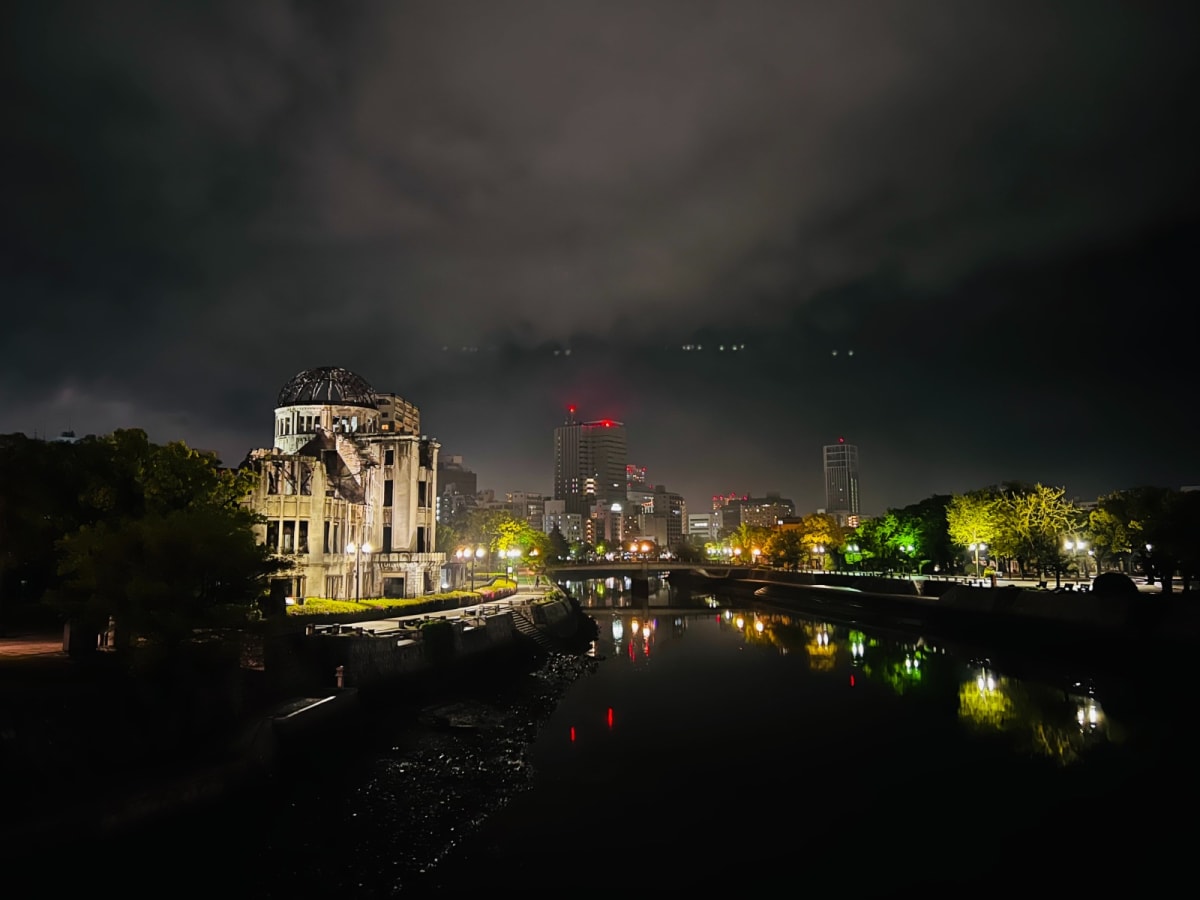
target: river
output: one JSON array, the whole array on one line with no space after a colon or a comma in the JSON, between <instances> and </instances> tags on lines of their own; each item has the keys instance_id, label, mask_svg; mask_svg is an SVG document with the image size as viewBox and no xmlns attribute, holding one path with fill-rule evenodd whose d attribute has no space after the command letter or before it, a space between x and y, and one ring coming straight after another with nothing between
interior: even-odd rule
<instances>
[{"instance_id":1,"label":"river","mask_svg":"<svg viewBox=\"0 0 1200 900\"><path fill-rule=\"evenodd\" d=\"M374 714L367 725L340 734L289 766L267 790L106 848L112 863L136 873L139 858L198 890L227 889L240 896L428 896L513 888L532 895L716 889L759 897L790 889L895 890L942 885L995 888L1098 890L1135 877L1140 891L1167 885L1186 872L1197 793L1186 661L1161 660L1131 637L1130 653L1145 655L1144 679L1065 669L1051 660L1005 662L931 634L880 632L709 595L682 603L663 589L636 601L623 580L570 585L597 622L601 636L587 657L554 660L544 669L470 673Z\"/></svg>"}]
</instances>

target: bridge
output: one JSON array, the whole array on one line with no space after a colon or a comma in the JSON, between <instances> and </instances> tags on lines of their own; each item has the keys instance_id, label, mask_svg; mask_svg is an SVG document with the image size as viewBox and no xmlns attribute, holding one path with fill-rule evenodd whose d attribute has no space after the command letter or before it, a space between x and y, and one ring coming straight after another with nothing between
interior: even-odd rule
<instances>
[{"instance_id":1,"label":"bridge","mask_svg":"<svg viewBox=\"0 0 1200 900\"><path fill-rule=\"evenodd\" d=\"M656 575L678 571L701 572L722 576L731 570L749 574L751 570L747 567L736 569L723 565L708 565L657 560L647 561L604 561L592 563L547 565L545 569L546 575L553 579L576 576L580 578L593 578L620 575Z\"/></svg>"}]
</instances>

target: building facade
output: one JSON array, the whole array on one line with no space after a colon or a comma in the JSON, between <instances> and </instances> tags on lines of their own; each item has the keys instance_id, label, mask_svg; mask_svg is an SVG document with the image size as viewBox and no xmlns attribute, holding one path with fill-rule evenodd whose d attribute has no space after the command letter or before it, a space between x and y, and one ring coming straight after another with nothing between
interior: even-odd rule
<instances>
[{"instance_id":1,"label":"building facade","mask_svg":"<svg viewBox=\"0 0 1200 900\"><path fill-rule=\"evenodd\" d=\"M767 493L765 497L757 498L746 495L735 499L727 499L719 511L721 534L729 534L744 524L750 526L764 528L774 528L781 520L795 515L794 502L776 493Z\"/></svg>"},{"instance_id":2,"label":"building facade","mask_svg":"<svg viewBox=\"0 0 1200 900\"><path fill-rule=\"evenodd\" d=\"M443 522L462 511L475 505L478 491L477 474L467 468L461 455L439 456L437 472L438 495L437 500L437 516L439 522Z\"/></svg>"},{"instance_id":3,"label":"building facade","mask_svg":"<svg viewBox=\"0 0 1200 900\"><path fill-rule=\"evenodd\" d=\"M858 449L855 445L845 443L844 438L839 438L836 444L826 445L823 452L826 499L826 512L834 517L840 525L852 527L857 524L860 513Z\"/></svg>"},{"instance_id":4,"label":"building facade","mask_svg":"<svg viewBox=\"0 0 1200 900\"><path fill-rule=\"evenodd\" d=\"M551 534L556 528L570 545L577 545L584 541L583 515L577 514L570 514L565 512L565 501L547 500L544 505L544 509L540 531L546 534Z\"/></svg>"},{"instance_id":5,"label":"building facade","mask_svg":"<svg viewBox=\"0 0 1200 900\"><path fill-rule=\"evenodd\" d=\"M626 432L623 423L607 419L590 422L577 421L575 407L570 407L565 423L554 430L554 500L564 500L567 512L588 517L598 503L609 510L613 504L625 501L627 466Z\"/></svg>"},{"instance_id":6,"label":"building facade","mask_svg":"<svg viewBox=\"0 0 1200 900\"><path fill-rule=\"evenodd\" d=\"M435 552L438 443L420 434L419 410L394 394L378 394L361 376L334 366L301 371L281 389L276 403L273 447L250 451L247 463L259 477L247 504L265 519L256 529L258 539L293 562L275 585L296 599L309 596L333 599L396 598L421 596L441 589L444 554Z\"/></svg>"}]
</instances>

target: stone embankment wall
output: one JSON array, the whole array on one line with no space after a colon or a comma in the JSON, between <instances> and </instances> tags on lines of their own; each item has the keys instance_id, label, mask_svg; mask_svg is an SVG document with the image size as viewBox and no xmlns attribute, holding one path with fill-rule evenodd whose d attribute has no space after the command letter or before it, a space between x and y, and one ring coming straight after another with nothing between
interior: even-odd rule
<instances>
[{"instance_id":1,"label":"stone embankment wall","mask_svg":"<svg viewBox=\"0 0 1200 900\"><path fill-rule=\"evenodd\" d=\"M313 633L293 632L269 636L264 643L264 667L268 682L275 693L335 690L340 666L343 687L366 687L453 661L512 645L516 633L511 612L504 611L481 619L443 619L452 634L453 643L440 654L436 643L425 639L424 631L417 627L405 627L380 633L372 633L350 626Z\"/></svg>"},{"instance_id":2,"label":"stone embankment wall","mask_svg":"<svg viewBox=\"0 0 1200 900\"><path fill-rule=\"evenodd\" d=\"M785 601L789 598L818 599L833 606L843 602L862 612L912 615L940 622L991 623L1051 627L1061 632L1116 634L1137 627L1171 640L1200 640L1200 607L1187 595L1140 594L1131 584L1129 592L1030 590L1014 586L976 587L948 580L921 580L822 573L793 573L743 569L672 580L693 590L721 590L773 601Z\"/></svg>"}]
</instances>

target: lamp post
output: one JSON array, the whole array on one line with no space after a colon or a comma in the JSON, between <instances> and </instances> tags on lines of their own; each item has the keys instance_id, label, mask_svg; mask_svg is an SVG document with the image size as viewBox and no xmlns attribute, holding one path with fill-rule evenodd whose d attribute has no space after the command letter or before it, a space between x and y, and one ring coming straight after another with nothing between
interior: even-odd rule
<instances>
[{"instance_id":1,"label":"lamp post","mask_svg":"<svg viewBox=\"0 0 1200 900\"><path fill-rule=\"evenodd\" d=\"M846 548L847 552L849 553L860 554L860 547L855 543L849 543ZM858 560L860 573L862 569L862 559L860 555Z\"/></svg>"},{"instance_id":2,"label":"lamp post","mask_svg":"<svg viewBox=\"0 0 1200 900\"><path fill-rule=\"evenodd\" d=\"M912 557L915 551L914 545L910 544L903 544L900 549L910 556L909 561L911 566L913 562Z\"/></svg>"},{"instance_id":3,"label":"lamp post","mask_svg":"<svg viewBox=\"0 0 1200 900\"><path fill-rule=\"evenodd\" d=\"M1082 566L1082 570L1083 578L1086 580L1088 576L1087 557L1084 553L1087 549L1087 542L1080 540L1071 541L1067 540L1064 545L1066 550L1078 557L1077 564Z\"/></svg>"},{"instance_id":4,"label":"lamp post","mask_svg":"<svg viewBox=\"0 0 1200 900\"><path fill-rule=\"evenodd\" d=\"M521 552L519 548L509 548L505 554L510 561L507 570L507 574L515 584L517 582L517 561Z\"/></svg>"},{"instance_id":5,"label":"lamp post","mask_svg":"<svg viewBox=\"0 0 1200 900\"><path fill-rule=\"evenodd\" d=\"M455 556L460 560L470 560L471 565L470 574L470 589L473 590L475 585L475 562L476 558L482 558L486 551L485 548L481 546L474 548L467 546L456 550Z\"/></svg>"},{"instance_id":6,"label":"lamp post","mask_svg":"<svg viewBox=\"0 0 1200 900\"><path fill-rule=\"evenodd\" d=\"M983 543L973 543L969 545L969 549L974 552L975 573L976 577L979 577L981 573L980 569L979 556L980 551L986 551L987 545Z\"/></svg>"},{"instance_id":7,"label":"lamp post","mask_svg":"<svg viewBox=\"0 0 1200 900\"><path fill-rule=\"evenodd\" d=\"M826 548L822 545L819 544L814 548L819 557L820 563L820 568L822 572L825 570L825 558Z\"/></svg>"},{"instance_id":8,"label":"lamp post","mask_svg":"<svg viewBox=\"0 0 1200 900\"><path fill-rule=\"evenodd\" d=\"M347 544L346 553L355 555L355 602L361 602L361 564L363 554L368 555L372 552L372 548L369 542L364 542L358 545L353 541Z\"/></svg>"},{"instance_id":9,"label":"lamp post","mask_svg":"<svg viewBox=\"0 0 1200 900\"><path fill-rule=\"evenodd\" d=\"M757 566L762 551L759 547L754 547L751 552L752 552L753 561L755 566Z\"/></svg>"}]
</instances>

